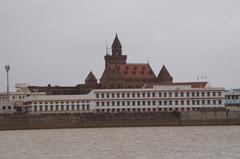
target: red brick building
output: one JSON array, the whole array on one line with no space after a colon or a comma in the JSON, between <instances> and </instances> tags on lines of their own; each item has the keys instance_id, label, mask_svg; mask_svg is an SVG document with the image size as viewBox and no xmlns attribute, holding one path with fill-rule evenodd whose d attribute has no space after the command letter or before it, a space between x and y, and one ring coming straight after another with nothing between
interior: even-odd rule
<instances>
[{"instance_id":1,"label":"red brick building","mask_svg":"<svg viewBox=\"0 0 240 159\"><path fill-rule=\"evenodd\" d=\"M84 84L79 84L75 86L71 87L52 86L50 85L44 87L40 86L29 86L30 90L34 92L45 92L48 94L53 94L57 95L62 94L84 94L89 92L94 89L120 88L137 88L150 87L154 84L168 85L171 84L178 84L173 82L173 78L170 74L164 64L157 77L148 63L136 64L138 63L127 63L127 55L123 55L122 50L122 46L119 40L117 35L116 35L112 45L112 53L104 55L105 63L105 68L103 73L100 79L100 83L98 83L97 79L91 71L86 78ZM190 84L200 87L206 83L200 82L194 82ZM180 83L183 84L185 83Z\"/></svg>"}]
</instances>

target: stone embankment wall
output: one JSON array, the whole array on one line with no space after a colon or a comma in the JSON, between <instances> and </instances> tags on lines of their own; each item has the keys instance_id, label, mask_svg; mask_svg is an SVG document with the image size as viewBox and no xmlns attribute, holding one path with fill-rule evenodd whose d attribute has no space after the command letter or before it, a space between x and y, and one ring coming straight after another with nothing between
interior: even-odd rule
<instances>
[{"instance_id":1,"label":"stone embankment wall","mask_svg":"<svg viewBox=\"0 0 240 159\"><path fill-rule=\"evenodd\" d=\"M29 129L38 129L61 128L75 128L98 127L123 127L146 126L189 126L212 125L240 125L240 112L220 111L201 111L197 112L187 112L179 113L181 112L163 113L126 113L112 114L102 113L96 114L92 113L84 114L62 114L40 115L21 114L9 115L0 115L0 130L6 130Z\"/></svg>"}]
</instances>

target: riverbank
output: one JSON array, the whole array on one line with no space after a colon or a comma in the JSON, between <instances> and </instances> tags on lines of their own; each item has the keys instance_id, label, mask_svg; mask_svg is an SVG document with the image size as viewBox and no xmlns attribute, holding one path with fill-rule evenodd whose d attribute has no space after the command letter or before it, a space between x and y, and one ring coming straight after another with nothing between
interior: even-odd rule
<instances>
[{"instance_id":1,"label":"riverbank","mask_svg":"<svg viewBox=\"0 0 240 159\"><path fill-rule=\"evenodd\" d=\"M107 127L126 127L149 126L196 126L219 125L240 125L240 112L222 111L196 111L194 112L172 112L150 113L118 113L114 114L108 113L103 113L69 114L60 114L38 115L24 114L4 115L0 115L0 130L10 130L33 129L44 129L67 128L84 128Z\"/></svg>"}]
</instances>

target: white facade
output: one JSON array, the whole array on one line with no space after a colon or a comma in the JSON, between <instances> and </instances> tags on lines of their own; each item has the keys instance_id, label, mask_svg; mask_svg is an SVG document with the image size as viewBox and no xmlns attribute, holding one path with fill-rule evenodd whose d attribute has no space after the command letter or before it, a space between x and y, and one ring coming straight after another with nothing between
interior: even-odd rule
<instances>
[{"instance_id":1,"label":"white facade","mask_svg":"<svg viewBox=\"0 0 240 159\"><path fill-rule=\"evenodd\" d=\"M230 91L226 91L225 94L225 105L227 110L236 111L240 111L240 90L228 90Z\"/></svg>"},{"instance_id":2,"label":"white facade","mask_svg":"<svg viewBox=\"0 0 240 159\"><path fill-rule=\"evenodd\" d=\"M9 102L10 102L14 103L14 107L15 107L14 111L24 112L26 111L24 106L23 103L24 99L30 97L34 97L47 94L44 92L31 92L29 89L27 84L23 83L18 83L20 84L16 84L16 92L9 92L9 100L8 102L7 92L1 92L0 95L0 102L4 103Z\"/></svg>"},{"instance_id":3,"label":"white facade","mask_svg":"<svg viewBox=\"0 0 240 159\"><path fill-rule=\"evenodd\" d=\"M47 95L25 98L25 104L31 113L70 113L93 112L105 112L109 113L126 112L159 112L186 111L190 111L199 110L203 108L224 108L224 88L213 88L209 87L201 88L190 88L192 86L170 85L168 86L154 86L153 88L145 89L97 89L92 91L88 94L84 95Z\"/></svg>"}]
</instances>

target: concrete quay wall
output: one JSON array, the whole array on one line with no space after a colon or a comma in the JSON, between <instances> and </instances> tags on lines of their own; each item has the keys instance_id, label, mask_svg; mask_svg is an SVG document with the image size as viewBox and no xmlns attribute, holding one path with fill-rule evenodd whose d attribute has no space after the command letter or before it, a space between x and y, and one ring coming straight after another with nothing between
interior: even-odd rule
<instances>
[{"instance_id":1,"label":"concrete quay wall","mask_svg":"<svg viewBox=\"0 0 240 159\"><path fill-rule=\"evenodd\" d=\"M240 111L230 112L232 111L198 111L194 112L179 112L145 113L119 113L115 114L105 113L101 113L93 114L95 113L77 114L58 114L40 115L22 114L4 115L0 115L0 130L9 130L32 129L42 129L65 128L82 128L105 127L125 127L148 126L194 126L217 125L240 125Z\"/></svg>"}]
</instances>

